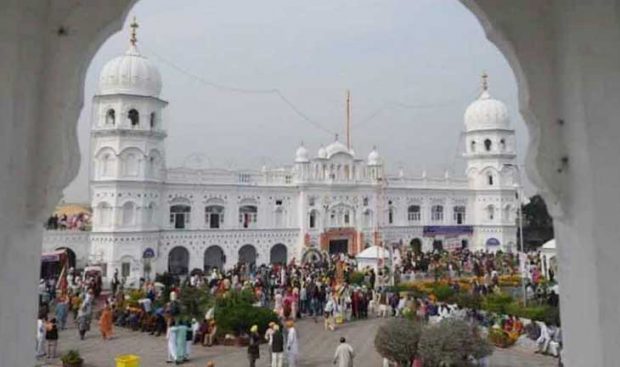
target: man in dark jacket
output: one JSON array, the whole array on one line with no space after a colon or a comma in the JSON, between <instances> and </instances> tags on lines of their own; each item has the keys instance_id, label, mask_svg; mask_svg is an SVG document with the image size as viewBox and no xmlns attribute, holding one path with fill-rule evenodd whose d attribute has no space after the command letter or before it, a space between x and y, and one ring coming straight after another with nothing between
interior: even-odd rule
<instances>
[{"instance_id":1,"label":"man in dark jacket","mask_svg":"<svg viewBox=\"0 0 620 367\"><path fill-rule=\"evenodd\" d=\"M283 363L284 338L282 331L280 329L279 325L275 324L273 327L274 332L272 336L272 367L282 367Z\"/></svg>"}]
</instances>

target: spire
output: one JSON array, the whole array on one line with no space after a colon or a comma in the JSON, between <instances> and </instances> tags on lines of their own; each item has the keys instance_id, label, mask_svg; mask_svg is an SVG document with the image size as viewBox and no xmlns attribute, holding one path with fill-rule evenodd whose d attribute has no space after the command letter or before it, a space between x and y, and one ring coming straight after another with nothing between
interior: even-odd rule
<instances>
[{"instance_id":1,"label":"spire","mask_svg":"<svg viewBox=\"0 0 620 367\"><path fill-rule=\"evenodd\" d=\"M488 76L486 72L483 72L481 76L482 90L484 92L486 92L488 89Z\"/></svg>"},{"instance_id":2,"label":"spire","mask_svg":"<svg viewBox=\"0 0 620 367\"><path fill-rule=\"evenodd\" d=\"M335 136L335 141L338 141L339 139L339 134L336 133Z\"/></svg>"},{"instance_id":3,"label":"spire","mask_svg":"<svg viewBox=\"0 0 620 367\"><path fill-rule=\"evenodd\" d=\"M351 91L347 90L346 95L346 141L347 149L351 149L350 123L351 112L350 105L350 92Z\"/></svg>"},{"instance_id":4,"label":"spire","mask_svg":"<svg viewBox=\"0 0 620 367\"><path fill-rule=\"evenodd\" d=\"M137 36L136 31L138 27L139 29L139 23L138 25L135 15L132 22L130 25L131 29L132 27L130 42L132 46L136 46L137 42Z\"/></svg>"}]
</instances>

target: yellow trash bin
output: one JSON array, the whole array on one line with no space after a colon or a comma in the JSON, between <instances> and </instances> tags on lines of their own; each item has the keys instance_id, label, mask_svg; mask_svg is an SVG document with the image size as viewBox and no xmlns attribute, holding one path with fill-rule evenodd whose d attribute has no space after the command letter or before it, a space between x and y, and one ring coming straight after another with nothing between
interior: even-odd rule
<instances>
[{"instance_id":1,"label":"yellow trash bin","mask_svg":"<svg viewBox=\"0 0 620 367\"><path fill-rule=\"evenodd\" d=\"M120 355L115 358L116 363L116 367L140 367L140 357L136 355Z\"/></svg>"}]
</instances>

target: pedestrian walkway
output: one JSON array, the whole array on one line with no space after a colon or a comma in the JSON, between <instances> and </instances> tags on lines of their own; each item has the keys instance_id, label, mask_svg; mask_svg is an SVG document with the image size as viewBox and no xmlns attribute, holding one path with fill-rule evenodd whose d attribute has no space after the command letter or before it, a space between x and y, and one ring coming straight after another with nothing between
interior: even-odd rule
<instances>
[{"instance_id":1,"label":"pedestrian walkway","mask_svg":"<svg viewBox=\"0 0 620 367\"><path fill-rule=\"evenodd\" d=\"M374 319L344 324L334 332L324 332L322 322L315 323L309 319L298 322L297 327L301 344L299 367L312 367L333 366L332 359L340 337L344 336L356 352L355 367L382 367L381 358L376 352L373 344L376 331L382 320ZM166 340L164 336L156 337L144 333L128 331L127 329L115 328L116 336L105 343L95 329L88 333L84 341L80 341L75 327L61 332L59 345L61 353L69 349L78 349L85 360L85 367L114 367L114 357L121 354L138 354L142 359L141 367L158 367L171 366L166 363ZM208 361L214 360L216 367L243 367L248 365L246 348L216 346L209 348L194 345L192 349L193 356L191 361L182 365L188 367L205 367ZM557 359L538 355L514 347L506 350L497 349L491 359L491 367L550 367L557 366ZM268 367L267 347L263 345L257 367ZM49 364L42 364L39 366L48 366L61 367L61 362L57 360Z\"/></svg>"}]
</instances>

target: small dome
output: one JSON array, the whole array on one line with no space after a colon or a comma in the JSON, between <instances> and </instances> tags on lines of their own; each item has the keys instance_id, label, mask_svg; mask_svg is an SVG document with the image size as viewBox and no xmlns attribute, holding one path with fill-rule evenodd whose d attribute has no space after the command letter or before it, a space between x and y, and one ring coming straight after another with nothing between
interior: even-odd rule
<instances>
[{"instance_id":1,"label":"small dome","mask_svg":"<svg viewBox=\"0 0 620 367\"><path fill-rule=\"evenodd\" d=\"M309 161L309 157L307 149L304 147L303 142L298 148L296 152L296 155L295 162L300 163L310 162Z\"/></svg>"},{"instance_id":2,"label":"small dome","mask_svg":"<svg viewBox=\"0 0 620 367\"><path fill-rule=\"evenodd\" d=\"M327 157L327 152L325 148L321 144L321 146L318 151L317 156L318 158L322 159L326 159Z\"/></svg>"},{"instance_id":3,"label":"small dome","mask_svg":"<svg viewBox=\"0 0 620 367\"><path fill-rule=\"evenodd\" d=\"M334 155L340 153L344 153L349 155L353 155L351 153L344 144L339 141L334 141L334 142L327 146L326 149L327 157L330 158Z\"/></svg>"},{"instance_id":4,"label":"small dome","mask_svg":"<svg viewBox=\"0 0 620 367\"><path fill-rule=\"evenodd\" d=\"M381 165L381 158L375 146L373 149L368 156L368 165Z\"/></svg>"},{"instance_id":5,"label":"small dome","mask_svg":"<svg viewBox=\"0 0 620 367\"><path fill-rule=\"evenodd\" d=\"M117 57L108 62L103 68L99 78L99 89L98 93L101 95L112 94L128 94L155 97L159 97L162 87L161 76L159 70L146 58L140 54L135 44L132 44L125 54Z\"/></svg>"},{"instance_id":6,"label":"small dome","mask_svg":"<svg viewBox=\"0 0 620 367\"><path fill-rule=\"evenodd\" d=\"M507 106L502 102L492 98L487 90L483 90L483 91L479 98L471 104L466 110L464 117L466 129L467 131L493 129L509 129L509 116Z\"/></svg>"}]
</instances>

